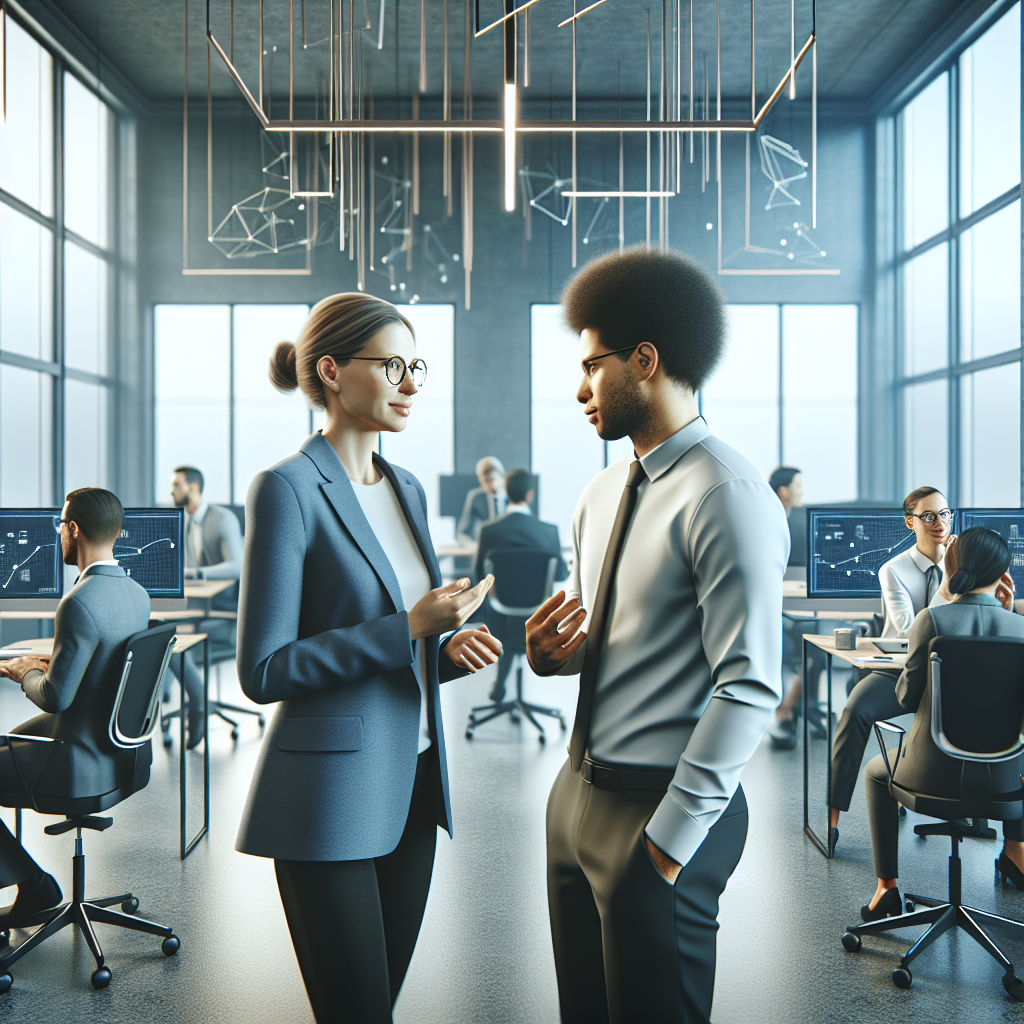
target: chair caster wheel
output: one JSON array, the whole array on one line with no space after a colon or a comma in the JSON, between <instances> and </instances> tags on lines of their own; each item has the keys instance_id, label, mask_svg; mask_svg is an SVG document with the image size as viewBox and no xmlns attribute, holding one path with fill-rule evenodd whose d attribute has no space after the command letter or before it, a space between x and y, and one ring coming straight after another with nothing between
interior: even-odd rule
<instances>
[{"instance_id":1,"label":"chair caster wheel","mask_svg":"<svg viewBox=\"0 0 1024 1024\"><path fill-rule=\"evenodd\" d=\"M907 817L907 811L906 807L901 804L899 806L899 817Z\"/></svg>"},{"instance_id":2,"label":"chair caster wheel","mask_svg":"<svg viewBox=\"0 0 1024 1024\"><path fill-rule=\"evenodd\" d=\"M465 737L470 740L473 739L474 733L473 728L467 728L465 732Z\"/></svg>"},{"instance_id":3,"label":"chair caster wheel","mask_svg":"<svg viewBox=\"0 0 1024 1024\"><path fill-rule=\"evenodd\" d=\"M913 900L909 899L904 900L904 909L906 913L913 913L916 909L916 905Z\"/></svg>"},{"instance_id":4,"label":"chair caster wheel","mask_svg":"<svg viewBox=\"0 0 1024 1024\"><path fill-rule=\"evenodd\" d=\"M538 737L538 740L541 746L546 745L546 736L544 733L540 733Z\"/></svg>"},{"instance_id":5,"label":"chair caster wheel","mask_svg":"<svg viewBox=\"0 0 1024 1024\"><path fill-rule=\"evenodd\" d=\"M9 943L9 931L0 931L0 948L6 947Z\"/></svg>"},{"instance_id":6,"label":"chair caster wheel","mask_svg":"<svg viewBox=\"0 0 1024 1024\"><path fill-rule=\"evenodd\" d=\"M102 990L108 987L112 979L112 973L108 967L102 966L94 971L91 977L91 983L93 988L97 990Z\"/></svg>"},{"instance_id":7,"label":"chair caster wheel","mask_svg":"<svg viewBox=\"0 0 1024 1024\"><path fill-rule=\"evenodd\" d=\"M567 725L565 717L559 717L559 723L560 727L563 732L567 730Z\"/></svg>"},{"instance_id":8,"label":"chair caster wheel","mask_svg":"<svg viewBox=\"0 0 1024 1024\"><path fill-rule=\"evenodd\" d=\"M237 741L239 737L239 733L237 729L232 729L230 736L231 736L231 739Z\"/></svg>"},{"instance_id":9,"label":"chair caster wheel","mask_svg":"<svg viewBox=\"0 0 1024 1024\"><path fill-rule=\"evenodd\" d=\"M173 742L172 738L168 733L163 736L162 742L165 749L170 749Z\"/></svg>"},{"instance_id":10,"label":"chair caster wheel","mask_svg":"<svg viewBox=\"0 0 1024 1024\"><path fill-rule=\"evenodd\" d=\"M135 914L139 908L139 900L133 897L121 903L120 907L123 912L130 915Z\"/></svg>"},{"instance_id":11,"label":"chair caster wheel","mask_svg":"<svg viewBox=\"0 0 1024 1024\"><path fill-rule=\"evenodd\" d=\"M893 970L891 977L894 985L899 988L905 990L910 988L912 984L912 974L910 970L904 967L898 967Z\"/></svg>"},{"instance_id":12,"label":"chair caster wheel","mask_svg":"<svg viewBox=\"0 0 1024 1024\"><path fill-rule=\"evenodd\" d=\"M510 711L510 718L513 723L519 724L521 720L521 716L517 709Z\"/></svg>"},{"instance_id":13,"label":"chair caster wheel","mask_svg":"<svg viewBox=\"0 0 1024 1024\"><path fill-rule=\"evenodd\" d=\"M257 720L260 728L263 729L265 728L266 722L264 715L259 715Z\"/></svg>"},{"instance_id":14,"label":"chair caster wheel","mask_svg":"<svg viewBox=\"0 0 1024 1024\"><path fill-rule=\"evenodd\" d=\"M13 984L13 976L8 972L0 975L0 994L4 994L10 991Z\"/></svg>"},{"instance_id":15,"label":"chair caster wheel","mask_svg":"<svg viewBox=\"0 0 1024 1024\"><path fill-rule=\"evenodd\" d=\"M180 947L180 941L178 937L172 934L164 939L161 944L161 949L165 956L170 957L175 955L178 951Z\"/></svg>"},{"instance_id":16,"label":"chair caster wheel","mask_svg":"<svg viewBox=\"0 0 1024 1024\"><path fill-rule=\"evenodd\" d=\"M846 930L842 937L842 943L844 948L849 952L859 952L862 947L862 941L860 935Z\"/></svg>"},{"instance_id":17,"label":"chair caster wheel","mask_svg":"<svg viewBox=\"0 0 1024 1024\"><path fill-rule=\"evenodd\" d=\"M1006 991L1015 1001L1024 1002L1024 982L1013 974L1012 970L1002 978L1002 982ZM0 991L4 991L1 987Z\"/></svg>"}]
</instances>

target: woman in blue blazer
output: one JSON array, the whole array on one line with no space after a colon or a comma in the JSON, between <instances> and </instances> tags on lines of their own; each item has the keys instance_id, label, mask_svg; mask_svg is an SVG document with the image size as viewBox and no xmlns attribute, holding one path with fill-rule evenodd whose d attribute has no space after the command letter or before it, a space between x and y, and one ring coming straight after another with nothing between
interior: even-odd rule
<instances>
[{"instance_id":1,"label":"woman in blue blazer","mask_svg":"<svg viewBox=\"0 0 1024 1024\"><path fill-rule=\"evenodd\" d=\"M236 850L274 859L279 889L306 989L317 1021L389 1022L414 949L429 889L438 826L453 831L438 684L497 661L502 645L485 630L461 630L494 581L489 577L471 590L467 579L442 587L427 527L425 494L415 477L376 455L379 431L403 431L427 368L417 356L412 326L390 303L366 295L341 293L314 306L295 344L281 342L271 360L270 379L282 392L300 387L308 401L326 411L326 427L305 441L298 453L257 475L249 487L238 627L238 670L242 689L252 701L278 704L263 744L238 834Z\"/></svg>"}]
</instances>

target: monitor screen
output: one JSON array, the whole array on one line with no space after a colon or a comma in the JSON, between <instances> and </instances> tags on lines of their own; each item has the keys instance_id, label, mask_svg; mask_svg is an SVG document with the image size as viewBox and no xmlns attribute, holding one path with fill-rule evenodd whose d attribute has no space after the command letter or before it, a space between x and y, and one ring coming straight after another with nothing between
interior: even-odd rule
<instances>
[{"instance_id":1,"label":"monitor screen","mask_svg":"<svg viewBox=\"0 0 1024 1024\"><path fill-rule=\"evenodd\" d=\"M63 588L63 562L59 535L53 524L60 514L59 508L45 509L0 509L0 600L60 600Z\"/></svg>"},{"instance_id":2,"label":"monitor screen","mask_svg":"<svg viewBox=\"0 0 1024 1024\"><path fill-rule=\"evenodd\" d=\"M907 529L902 509L848 508L819 508L809 507L807 513L808 558L807 565L807 597L840 597L873 598L881 595L878 577L878 567L915 543L915 533Z\"/></svg>"},{"instance_id":3,"label":"monitor screen","mask_svg":"<svg viewBox=\"0 0 1024 1024\"><path fill-rule=\"evenodd\" d=\"M146 589L151 598L184 598L184 510L180 508L126 508L124 515L124 526L114 546L114 556L128 575Z\"/></svg>"},{"instance_id":4,"label":"monitor screen","mask_svg":"<svg viewBox=\"0 0 1024 1024\"><path fill-rule=\"evenodd\" d=\"M1011 551L1010 573L1014 581L1018 597L1024 597L1024 509L1007 509L990 508L986 509L958 509L955 532L961 533L972 527L985 527L995 530L1007 541Z\"/></svg>"}]
</instances>

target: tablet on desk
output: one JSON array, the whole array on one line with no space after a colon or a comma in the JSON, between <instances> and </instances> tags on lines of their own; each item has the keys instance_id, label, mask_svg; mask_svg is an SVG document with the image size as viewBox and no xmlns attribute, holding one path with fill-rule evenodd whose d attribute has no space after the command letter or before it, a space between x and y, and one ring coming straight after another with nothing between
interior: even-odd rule
<instances>
[{"instance_id":1,"label":"tablet on desk","mask_svg":"<svg viewBox=\"0 0 1024 1024\"><path fill-rule=\"evenodd\" d=\"M908 651L908 640L904 639L897 639L893 640L877 640L873 641L874 646L880 651L886 654L906 654Z\"/></svg>"}]
</instances>

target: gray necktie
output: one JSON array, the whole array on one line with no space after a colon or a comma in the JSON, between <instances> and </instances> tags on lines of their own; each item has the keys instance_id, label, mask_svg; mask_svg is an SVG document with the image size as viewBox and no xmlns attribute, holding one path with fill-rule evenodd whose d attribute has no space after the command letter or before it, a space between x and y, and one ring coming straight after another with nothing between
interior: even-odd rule
<instances>
[{"instance_id":1,"label":"gray necktie","mask_svg":"<svg viewBox=\"0 0 1024 1024\"><path fill-rule=\"evenodd\" d=\"M569 748L572 771L579 771L587 747L594 695L602 650L607 631L607 620L616 573L626 535L637 501L639 484L647 477L640 461L634 461L631 465L608 543L587 634L586 651L581 672L578 702Z\"/></svg>"},{"instance_id":2,"label":"gray necktie","mask_svg":"<svg viewBox=\"0 0 1024 1024\"><path fill-rule=\"evenodd\" d=\"M930 605L931 601L941 585L942 579L942 572L938 565L932 564L926 571L926 605Z\"/></svg>"}]
</instances>

